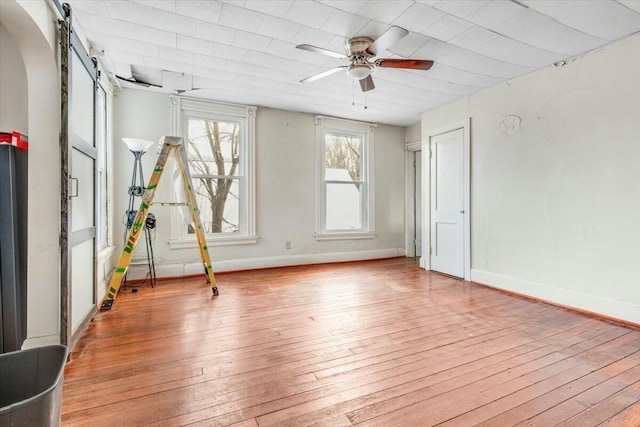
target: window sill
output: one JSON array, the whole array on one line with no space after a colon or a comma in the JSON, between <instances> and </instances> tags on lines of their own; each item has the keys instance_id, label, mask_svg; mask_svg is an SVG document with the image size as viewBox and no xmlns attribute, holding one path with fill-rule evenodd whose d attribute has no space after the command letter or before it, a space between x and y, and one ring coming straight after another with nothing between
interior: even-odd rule
<instances>
[{"instance_id":1,"label":"window sill","mask_svg":"<svg viewBox=\"0 0 640 427\"><path fill-rule=\"evenodd\" d=\"M318 241L346 240L374 239L376 237L376 233L372 232L333 232L331 233L315 233L315 239Z\"/></svg>"},{"instance_id":2,"label":"window sill","mask_svg":"<svg viewBox=\"0 0 640 427\"><path fill-rule=\"evenodd\" d=\"M259 236L243 236L241 237L235 236L233 237L220 237L214 238L210 237L206 237L208 247L243 245L256 244ZM181 249L194 248L198 247L197 239L193 238L194 239L174 239L167 241L171 249Z\"/></svg>"}]
</instances>

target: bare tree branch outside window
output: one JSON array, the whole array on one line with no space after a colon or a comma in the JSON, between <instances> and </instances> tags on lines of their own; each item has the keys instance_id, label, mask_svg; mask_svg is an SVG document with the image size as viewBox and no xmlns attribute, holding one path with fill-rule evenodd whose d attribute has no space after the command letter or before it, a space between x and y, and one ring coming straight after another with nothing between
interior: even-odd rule
<instances>
[{"instance_id":1,"label":"bare tree branch outside window","mask_svg":"<svg viewBox=\"0 0 640 427\"><path fill-rule=\"evenodd\" d=\"M361 181L361 138L354 136L327 134L325 148L325 167L328 169L340 169L347 170L349 175L353 181Z\"/></svg>"},{"instance_id":2,"label":"bare tree branch outside window","mask_svg":"<svg viewBox=\"0 0 640 427\"><path fill-rule=\"evenodd\" d=\"M238 203L240 155L239 127L238 123L204 119L189 119L188 128L188 159L204 230L208 233L239 232L239 212ZM195 232L190 225L188 232L191 234Z\"/></svg>"}]
</instances>

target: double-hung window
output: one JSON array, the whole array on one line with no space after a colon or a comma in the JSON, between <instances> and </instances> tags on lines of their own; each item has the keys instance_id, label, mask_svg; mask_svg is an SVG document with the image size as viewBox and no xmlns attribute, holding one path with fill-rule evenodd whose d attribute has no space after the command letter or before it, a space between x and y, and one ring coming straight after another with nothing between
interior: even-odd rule
<instances>
[{"instance_id":1,"label":"double-hung window","mask_svg":"<svg viewBox=\"0 0 640 427\"><path fill-rule=\"evenodd\" d=\"M187 159L202 224L210 245L240 244L255 243L257 238L255 234L254 173L255 107L242 106L171 96L173 132L183 137L186 148ZM172 247L183 247L195 244L195 231L189 219L181 221L174 215L172 222Z\"/></svg>"},{"instance_id":2,"label":"double-hung window","mask_svg":"<svg viewBox=\"0 0 640 427\"><path fill-rule=\"evenodd\" d=\"M317 168L317 225L316 240L353 239L374 238L373 217L373 176L372 169L374 125L370 124L326 117L317 116L316 123L317 155L318 159Z\"/></svg>"}]
</instances>

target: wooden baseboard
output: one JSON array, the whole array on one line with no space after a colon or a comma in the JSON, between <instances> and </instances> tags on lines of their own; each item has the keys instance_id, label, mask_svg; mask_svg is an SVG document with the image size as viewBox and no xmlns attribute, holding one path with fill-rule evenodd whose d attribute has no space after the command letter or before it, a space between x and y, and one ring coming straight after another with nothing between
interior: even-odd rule
<instances>
[{"instance_id":1,"label":"wooden baseboard","mask_svg":"<svg viewBox=\"0 0 640 427\"><path fill-rule=\"evenodd\" d=\"M281 269L295 267L307 267L321 265L334 265L361 262L372 262L392 259L397 258L405 258L405 256L401 255L399 256L393 256L382 258L376 258L361 260L351 260L327 262L322 262L302 264L298 264L287 266L278 266L253 268L247 268L217 272L214 271L214 275L217 276L234 273L249 272L255 272L268 270ZM201 277L204 278L204 274L186 274L188 275L156 277L156 281L173 281L178 280L193 279ZM133 285L149 283L149 278L145 279L140 279L130 280L126 282L126 285Z\"/></svg>"},{"instance_id":2,"label":"wooden baseboard","mask_svg":"<svg viewBox=\"0 0 640 427\"><path fill-rule=\"evenodd\" d=\"M550 305L598 319L619 325L636 329L640 329L640 324L591 311L582 309L575 307L528 295L509 290L507 290L497 287L474 281L471 281L472 284L489 288L505 294L525 299Z\"/></svg>"}]
</instances>

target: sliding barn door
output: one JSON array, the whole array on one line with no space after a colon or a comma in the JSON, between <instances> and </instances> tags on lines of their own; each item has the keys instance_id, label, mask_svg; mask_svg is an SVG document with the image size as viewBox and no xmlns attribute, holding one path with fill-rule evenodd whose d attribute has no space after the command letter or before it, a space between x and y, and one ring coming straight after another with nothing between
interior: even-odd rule
<instances>
[{"instance_id":1,"label":"sliding barn door","mask_svg":"<svg viewBox=\"0 0 640 427\"><path fill-rule=\"evenodd\" d=\"M96 197L96 168L97 150L95 144L95 112L97 71L95 62L90 58L72 29L70 8L64 4L66 19L62 25L62 98L61 179L62 211L61 277L62 291L61 329L61 342L72 347L81 328L93 314L96 304Z\"/></svg>"}]
</instances>

